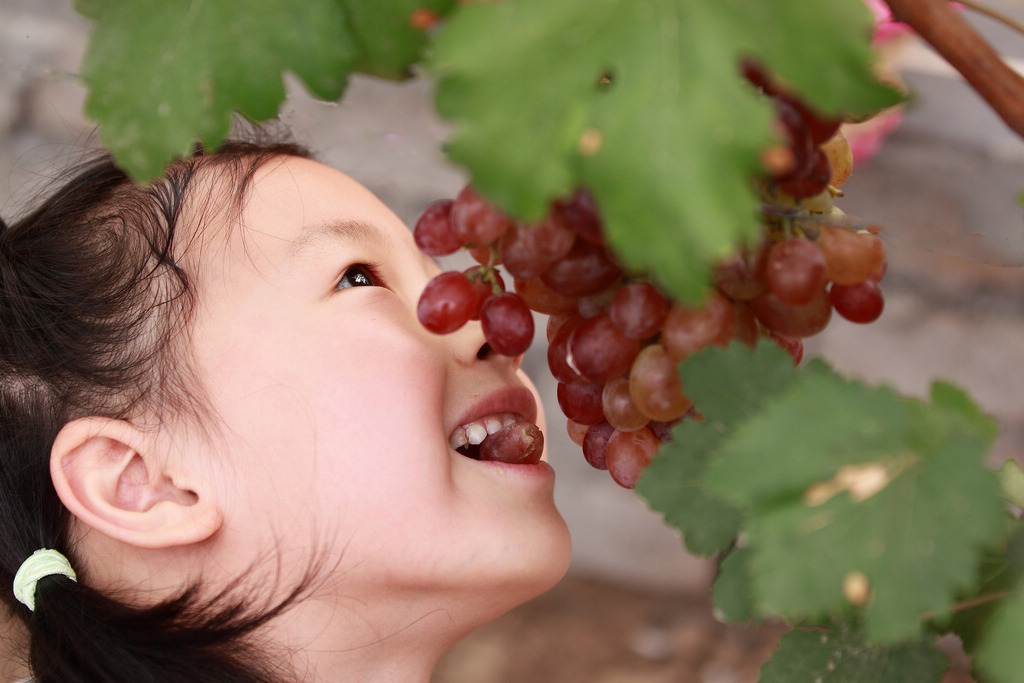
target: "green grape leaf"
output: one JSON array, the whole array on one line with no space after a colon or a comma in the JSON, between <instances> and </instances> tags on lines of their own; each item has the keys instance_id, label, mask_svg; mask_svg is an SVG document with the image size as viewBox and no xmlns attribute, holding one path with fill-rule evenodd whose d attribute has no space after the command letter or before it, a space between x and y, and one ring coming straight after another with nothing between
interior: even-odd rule
<instances>
[{"instance_id":1,"label":"green grape leaf","mask_svg":"<svg viewBox=\"0 0 1024 683\"><path fill-rule=\"evenodd\" d=\"M668 523L681 531L686 547L694 554L708 556L724 550L731 544L739 530L742 517L738 508L705 488L703 482L705 467L715 455L726 435L799 377L788 354L773 343L762 343L752 352L741 344L736 343L727 349L711 348L694 355L682 364L680 374L686 392L701 409L702 422L686 421L677 426L670 443L665 444L638 484L637 491L652 508L660 512Z\"/></svg>"},{"instance_id":2,"label":"green grape leaf","mask_svg":"<svg viewBox=\"0 0 1024 683\"><path fill-rule=\"evenodd\" d=\"M971 653L976 649L989 621L1001 603L1001 599L1010 593L1024 578L1024 522L1011 518L1006 541L1000 548L987 552L982 556L978 570L978 587L975 594L962 600L958 609L947 622L936 624L942 632L951 631L960 636L966 652Z\"/></svg>"},{"instance_id":3,"label":"green grape leaf","mask_svg":"<svg viewBox=\"0 0 1024 683\"><path fill-rule=\"evenodd\" d=\"M760 505L780 496L800 497L809 486L832 477L841 466L873 460L875 455L888 454L895 444L899 444L908 427L909 415L904 400L888 388L872 388L846 380L835 374L816 373L805 375L767 408L738 427L707 475L707 486L735 505ZM764 452L764 444L786 444L785 452L768 455Z\"/></svg>"},{"instance_id":4,"label":"green grape leaf","mask_svg":"<svg viewBox=\"0 0 1024 683\"><path fill-rule=\"evenodd\" d=\"M457 4L459 0L340 0L347 10L350 22L352 39L358 46L356 69L362 72L388 79L403 79L413 76L412 65L419 61L429 42L429 34L411 23L409 18L417 11L427 11L439 17L448 14Z\"/></svg>"},{"instance_id":5,"label":"green grape leaf","mask_svg":"<svg viewBox=\"0 0 1024 683\"><path fill-rule=\"evenodd\" d=\"M736 622L749 621L757 617L753 596L751 592L752 578L750 563L750 548L735 548L720 562L718 574L713 585L713 602L717 618L724 622Z\"/></svg>"},{"instance_id":6,"label":"green grape leaf","mask_svg":"<svg viewBox=\"0 0 1024 683\"><path fill-rule=\"evenodd\" d=\"M134 1L76 0L76 9L93 22L94 28L83 64L83 78L89 90L85 113L100 124L102 140L122 166L137 180L149 180L159 175L170 159L189 153L196 141L215 148L229 132L233 110L257 121L275 116L284 97L283 72L292 70L318 98L332 100L341 96L351 71L358 68L395 78L407 72L408 63L417 58L427 39L424 32L409 26L409 13L418 6L446 12L456 0L391 0L370 3L357 0L140 0Z\"/></svg>"},{"instance_id":7,"label":"green grape leaf","mask_svg":"<svg viewBox=\"0 0 1024 683\"><path fill-rule=\"evenodd\" d=\"M721 440L721 434L696 422L687 421L674 430L672 442L663 445L658 455L644 473L637 487L637 491L650 507L663 515L666 522L680 531L687 549L695 555L710 556L727 548L739 531L742 518L741 511L705 489L702 484L705 463Z\"/></svg>"},{"instance_id":8,"label":"green grape leaf","mask_svg":"<svg viewBox=\"0 0 1024 683\"><path fill-rule=\"evenodd\" d=\"M892 642L919 634L923 618L941 616L952 604L957 594L973 588L978 555L984 548L994 546L1003 535L1005 510L995 476L982 461L992 435L976 406L943 384L933 388L931 404L901 398L885 387L872 388L821 372L804 374L766 408L743 423L723 443L717 458L707 467L705 482L709 489L746 512L745 531L758 613L796 620L819 617L849 609L851 596L844 592L844 582L863 574L871 593L864 596L865 629L871 640ZM763 444L786 443L786 448L766 455Z\"/></svg>"},{"instance_id":9,"label":"green grape leaf","mask_svg":"<svg viewBox=\"0 0 1024 683\"><path fill-rule=\"evenodd\" d=\"M616 251L628 267L653 272L665 287L680 298L695 302L706 294L709 264L757 234L756 201L750 182L759 170L759 153L774 140L771 105L738 75L742 58L756 56L824 111L876 111L902 99L896 91L878 83L871 72L870 15L860 0L777 0L766 4L741 0L560 0L522 0L473 4L461 9L440 33L429 67L438 80L436 102L440 113L457 124L447 152L452 160L470 167L475 185L505 209L525 219L543 215L549 200L583 183L594 192Z\"/></svg>"},{"instance_id":10,"label":"green grape leaf","mask_svg":"<svg viewBox=\"0 0 1024 683\"><path fill-rule=\"evenodd\" d=\"M864 683L869 682L940 683L950 661L925 638L892 645L873 645L865 641L860 633L847 626L831 630L793 630L782 636L777 650L761 669L759 683Z\"/></svg>"},{"instance_id":11,"label":"green grape leaf","mask_svg":"<svg viewBox=\"0 0 1024 683\"><path fill-rule=\"evenodd\" d=\"M1024 633L1024 584L1019 584L1010 595L1000 602L981 636L981 641L974 652L973 667L987 676L983 680L993 683L1019 683L1024 680L1024 650L1021 646L1021 638Z\"/></svg>"}]
</instances>

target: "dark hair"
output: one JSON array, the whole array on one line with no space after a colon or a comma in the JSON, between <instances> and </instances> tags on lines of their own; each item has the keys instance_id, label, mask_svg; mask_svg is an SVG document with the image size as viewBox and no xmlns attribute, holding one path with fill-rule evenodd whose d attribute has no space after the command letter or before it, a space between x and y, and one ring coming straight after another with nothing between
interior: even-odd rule
<instances>
[{"instance_id":1,"label":"dark hair","mask_svg":"<svg viewBox=\"0 0 1024 683\"><path fill-rule=\"evenodd\" d=\"M257 610L233 589L214 599L203 599L196 584L154 607L126 604L92 589L80 570L78 583L57 575L39 580L33 613L13 599L13 578L21 563L38 548L58 549L79 569L70 533L71 516L54 491L49 472L50 449L60 428L73 419L94 414L127 420L145 410L196 418L202 412L203 392L196 387L184 338L193 309L194 282L175 262L178 235L196 235L206 212L226 195L213 189L202 198L197 177L211 169L229 181L229 209L240 211L253 174L265 163L283 156L310 156L304 148L286 141L260 139L261 131L251 131L249 141L230 141L213 154L201 150L170 165L162 178L147 186L134 184L106 153L80 165L67 175L63 186L31 212L9 225L0 222L0 592L9 612L22 619L29 637L30 667L37 683L283 681L290 675L274 669L268 654L253 646L253 632L288 607L303 589L297 586L282 600Z\"/></svg>"}]
</instances>

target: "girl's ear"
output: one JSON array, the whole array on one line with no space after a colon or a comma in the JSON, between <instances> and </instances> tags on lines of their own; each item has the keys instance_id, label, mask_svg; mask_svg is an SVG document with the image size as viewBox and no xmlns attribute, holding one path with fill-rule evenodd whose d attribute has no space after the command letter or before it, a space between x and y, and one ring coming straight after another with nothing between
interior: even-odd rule
<instances>
[{"instance_id":1,"label":"girl's ear","mask_svg":"<svg viewBox=\"0 0 1024 683\"><path fill-rule=\"evenodd\" d=\"M201 489L192 483L193 474L185 469L184 463L170 462L157 450L153 433L143 431L125 421L99 417L86 417L69 422L60 431L52 447L50 463L51 477L59 498L72 514L86 525L113 539L136 547L154 549L193 544L207 539L221 527L223 516L209 488Z\"/></svg>"}]
</instances>

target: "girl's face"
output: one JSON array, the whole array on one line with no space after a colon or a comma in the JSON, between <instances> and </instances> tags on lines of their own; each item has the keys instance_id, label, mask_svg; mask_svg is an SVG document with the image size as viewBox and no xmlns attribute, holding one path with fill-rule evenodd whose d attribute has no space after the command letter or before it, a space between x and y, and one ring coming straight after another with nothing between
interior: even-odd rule
<instances>
[{"instance_id":1,"label":"girl's face","mask_svg":"<svg viewBox=\"0 0 1024 683\"><path fill-rule=\"evenodd\" d=\"M515 360L489 353L477 358L484 341L478 322L448 336L434 336L420 325L415 314L419 293L438 268L416 249L409 230L371 193L344 174L306 159L287 158L264 165L255 178L239 225L217 229L185 259L198 259L198 306L193 338L198 367L217 417L217 437L186 445L198 452L218 484L225 524L217 539L226 573L245 570L258 557L272 560L277 552L301 576L313 558L323 560L327 578L317 589L317 598L353 610L386 611L384 628L400 626L433 610L447 611L449 618L483 621L547 589L562 576L569 560L568 530L553 503L554 473L548 465L512 465L468 459L449 447L449 436L460 426L494 414L515 413L540 421L535 393Z\"/></svg>"}]
</instances>

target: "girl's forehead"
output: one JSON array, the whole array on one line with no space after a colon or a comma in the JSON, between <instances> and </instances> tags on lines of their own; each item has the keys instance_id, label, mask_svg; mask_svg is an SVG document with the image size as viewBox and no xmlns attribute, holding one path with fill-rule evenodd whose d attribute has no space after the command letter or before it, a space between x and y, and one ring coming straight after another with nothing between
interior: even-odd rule
<instances>
[{"instance_id":1,"label":"girl's forehead","mask_svg":"<svg viewBox=\"0 0 1024 683\"><path fill-rule=\"evenodd\" d=\"M202 262L197 264L202 271L211 268L211 255L251 258L256 254L274 261L292 256L310 243L346 234L392 242L411 239L408 229L373 193L348 175L318 162L298 157L282 157L270 161L257 170L245 189L240 207L231 201L232 189L226 180L213 173L206 181L208 193L220 196L208 205L221 207L212 212L200 204L195 208L208 214L195 222L199 228L188 250ZM203 248L194 250L196 243Z\"/></svg>"},{"instance_id":2,"label":"girl's forehead","mask_svg":"<svg viewBox=\"0 0 1024 683\"><path fill-rule=\"evenodd\" d=\"M278 163L268 164L257 173L252 182L241 218L244 226L291 243L302 243L325 232L324 226L344 224L365 225L389 237L395 231L408 232L403 223L370 191L351 177L326 165L308 159L285 157Z\"/></svg>"}]
</instances>

